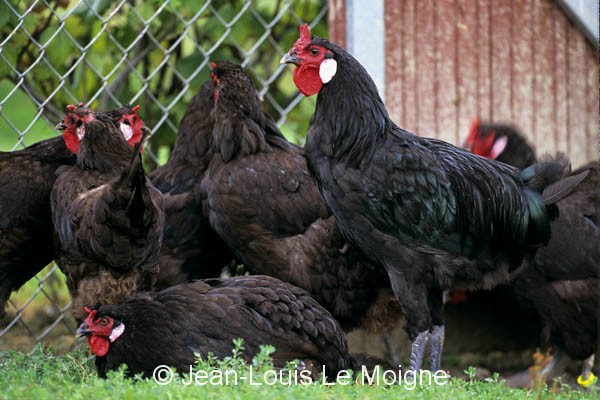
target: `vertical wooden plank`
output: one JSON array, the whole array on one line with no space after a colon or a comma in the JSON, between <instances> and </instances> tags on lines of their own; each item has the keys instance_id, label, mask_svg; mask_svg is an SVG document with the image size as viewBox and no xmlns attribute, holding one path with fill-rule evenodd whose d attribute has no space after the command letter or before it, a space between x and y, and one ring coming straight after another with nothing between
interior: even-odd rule
<instances>
[{"instance_id":1,"label":"vertical wooden plank","mask_svg":"<svg viewBox=\"0 0 600 400\"><path fill-rule=\"evenodd\" d=\"M417 98L416 94L417 86L416 82L417 70L417 61L416 52L418 45L415 35L415 25L416 11L415 2L418 0L407 0L402 2L404 19L401 22L401 34L403 42L402 48L404 64L402 67L402 74L404 81L404 91L401 95L403 128L415 133L417 129Z\"/></svg>"},{"instance_id":2,"label":"vertical wooden plank","mask_svg":"<svg viewBox=\"0 0 600 400\"><path fill-rule=\"evenodd\" d=\"M514 1L512 5L512 18L513 28L511 33L512 37L510 44L513 56L512 76L511 83L512 91L511 106L512 110L511 115L511 121L532 144L534 142L533 129L533 112L534 92L532 92L534 71L533 52L532 43L534 39L532 26L533 22L533 0L524 0L522 1Z\"/></svg>"},{"instance_id":3,"label":"vertical wooden plank","mask_svg":"<svg viewBox=\"0 0 600 400\"><path fill-rule=\"evenodd\" d=\"M476 43L477 59L477 72L476 76L477 88L477 103L478 101L477 114L484 120L489 120L493 119L493 110L491 104L491 46L491 24L493 23L490 19L490 12L493 5L487 0L477 0L475 5L477 16Z\"/></svg>"},{"instance_id":4,"label":"vertical wooden plank","mask_svg":"<svg viewBox=\"0 0 600 400\"><path fill-rule=\"evenodd\" d=\"M328 19L329 40L345 48L346 48L346 0L329 0Z\"/></svg>"},{"instance_id":5,"label":"vertical wooden plank","mask_svg":"<svg viewBox=\"0 0 600 400\"><path fill-rule=\"evenodd\" d=\"M569 139L571 143L570 151L569 155L573 165L579 165L587 158L589 142L587 140L587 114L586 97L590 95L586 91L586 78L588 73L586 70L586 64L584 59L586 54L585 49L586 44L585 39L578 29L570 22L568 32L568 55L569 75L568 114ZM597 88L593 94L597 96Z\"/></svg>"},{"instance_id":6,"label":"vertical wooden plank","mask_svg":"<svg viewBox=\"0 0 600 400\"><path fill-rule=\"evenodd\" d=\"M456 15L456 5L454 0L441 0L436 2L435 12L436 34L436 50L435 55L437 112L435 113L436 121L435 126L437 137L448 142L456 145L460 143L458 128L456 125L457 105L456 83L454 74L455 68L455 48L456 44L455 37Z\"/></svg>"},{"instance_id":7,"label":"vertical wooden plank","mask_svg":"<svg viewBox=\"0 0 600 400\"><path fill-rule=\"evenodd\" d=\"M513 39L511 36L511 21L512 13L511 6L512 0L504 0L500 1L495 1L494 5L491 9L491 57L490 61L491 65L491 106L493 110L493 120L505 122L511 120L511 91L512 87L511 78L511 71L513 63L513 59L512 47L510 43Z\"/></svg>"},{"instance_id":8,"label":"vertical wooden plank","mask_svg":"<svg viewBox=\"0 0 600 400\"><path fill-rule=\"evenodd\" d=\"M555 138L557 151L561 151L570 154L570 143L568 140L568 134L569 128L567 124L568 107L567 86L568 75L569 73L567 66L567 36L569 27L569 23L565 17L563 12L556 6L554 9L555 16L553 29L554 33L555 50L554 55L555 85L554 108L554 120L556 137Z\"/></svg>"},{"instance_id":9,"label":"vertical wooden plank","mask_svg":"<svg viewBox=\"0 0 600 400\"><path fill-rule=\"evenodd\" d=\"M405 81L403 73L405 60L403 50L405 43L403 36L404 30L402 22L405 20L404 13L404 8L402 3L386 1L384 14L385 16L385 24L386 52L385 57L386 63L385 67L386 85L386 106L391 117L397 124L404 127L404 116L402 102L406 89L404 83Z\"/></svg>"},{"instance_id":10,"label":"vertical wooden plank","mask_svg":"<svg viewBox=\"0 0 600 400\"><path fill-rule=\"evenodd\" d=\"M435 105L435 93L434 89L435 73L435 59L434 44L435 38L434 15L434 9L435 5L429 1L416 1L416 9L415 42L418 46L416 52L416 98L417 104L416 115L417 125L415 133L422 136L431 137L435 137Z\"/></svg>"},{"instance_id":11,"label":"vertical wooden plank","mask_svg":"<svg viewBox=\"0 0 600 400\"><path fill-rule=\"evenodd\" d=\"M481 113L478 98L478 65L480 56L478 46L478 39L477 35L479 22L478 21L477 7L472 0L456 0L456 8L457 10L455 32L456 38L456 61L455 78L457 86L458 95L457 104L457 112L459 143L461 143L466 139L471 119L475 116Z\"/></svg>"},{"instance_id":12,"label":"vertical wooden plank","mask_svg":"<svg viewBox=\"0 0 600 400\"><path fill-rule=\"evenodd\" d=\"M588 153L586 159L582 160L582 164L591 161L600 159L600 117L599 113L600 109L600 97L598 96L599 84L599 66L597 60L598 57L596 51L588 41L586 48L586 53L585 55L587 76L586 83L586 90L587 108L586 112L587 118L587 133ZM579 165L573 163L574 167Z\"/></svg>"},{"instance_id":13,"label":"vertical wooden plank","mask_svg":"<svg viewBox=\"0 0 600 400\"><path fill-rule=\"evenodd\" d=\"M547 152L551 154L555 152L554 133L555 128L553 115L554 111L554 103L552 87L552 82L554 78L553 69L554 52L552 30L554 13L553 12L554 3L549 0L536 0L535 14L534 21L535 61L534 70L535 74L534 89L536 93L534 105L535 109L535 144L539 155L543 154Z\"/></svg>"}]
</instances>

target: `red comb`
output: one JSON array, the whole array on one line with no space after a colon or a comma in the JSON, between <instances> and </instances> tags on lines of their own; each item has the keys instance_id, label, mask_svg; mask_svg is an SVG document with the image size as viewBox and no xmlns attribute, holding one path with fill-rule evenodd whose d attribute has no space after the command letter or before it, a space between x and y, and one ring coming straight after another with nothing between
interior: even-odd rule
<instances>
[{"instance_id":1,"label":"red comb","mask_svg":"<svg viewBox=\"0 0 600 400\"><path fill-rule=\"evenodd\" d=\"M87 316L86 321L90 322L93 321L94 317L97 313L97 310L92 310L86 306L84 306L84 311L88 313L88 318Z\"/></svg>"},{"instance_id":2,"label":"red comb","mask_svg":"<svg viewBox=\"0 0 600 400\"><path fill-rule=\"evenodd\" d=\"M216 63L211 61L210 64L211 68L213 68L213 69L217 67L217 64Z\"/></svg>"},{"instance_id":3,"label":"red comb","mask_svg":"<svg viewBox=\"0 0 600 400\"><path fill-rule=\"evenodd\" d=\"M300 34L300 38L298 39L297 43L303 46L305 46L309 44L311 40L311 36L310 31L308 24L305 23L299 27Z\"/></svg>"},{"instance_id":4,"label":"red comb","mask_svg":"<svg viewBox=\"0 0 600 400\"><path fill-rule=\"evenodd\" d=\"M77 110L77 106L70 104L66 106L66 109L69 111L73 111Z\"/></svg>"},{"instance_id":5,"label":"red comb","mask_svg":"<svg viewBox=\"0 0 600 400\"><path fill-rule=\"evenodd\" d=\"M140 109L140 105L137 105L133 107L132 110L133 113L138 113L136 112Z\"/></svg>"},{"instance_id":6,"label":"red comb","mask_svg":"<svg viewBox=\"0 0 600 400\"><path fill-rule=\"evenodd\" d=\"M475 139L476 134L479 130L480 124L480 120L479 116L476 116L472 118L468 136L467 141L468 144L472 143Z\"/></svg>"}]
</instances>

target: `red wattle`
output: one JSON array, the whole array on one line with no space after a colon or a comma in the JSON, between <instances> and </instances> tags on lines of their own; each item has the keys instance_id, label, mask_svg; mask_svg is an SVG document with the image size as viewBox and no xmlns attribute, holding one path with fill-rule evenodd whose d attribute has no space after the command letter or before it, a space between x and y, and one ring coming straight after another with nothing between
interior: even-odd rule
<instances>
[{"instance_id":1,"label":"red wattle","mask_svg":"<svg viewBox=\"0 0 600 400\"><path fill-rule=\"evenodd\" d=\"M93 353L97 356L101 357L107 354L109 349L109 344L110 346L109 340L105 337L94 335L90 335L92 336L88 336L88 342Z\"/></svg>"},{"instance_id":2,"label":"red wattle","mask_svg":"<svg viewBox=\"0 0 600 400\"><path fill-rule=\"evenodd\" d=\"M74 154L77 154L80 143L75 134L68 132L63 133L63 138L66 146L68 150Z\"/></svg>"},{"instance_id":3,"label":"red wattle","mask_svg":"<svg viewBox=\"0 0 600 400\"><path fill-rule=\"evenodd\" d=\"M294 69L293 76L293 80L296 86L301 93L306 96L311 96L318 93L321 89L323 85L320 77L318 68L306 68L302 66L299 66Z\"/></svg>"}]
</instances>

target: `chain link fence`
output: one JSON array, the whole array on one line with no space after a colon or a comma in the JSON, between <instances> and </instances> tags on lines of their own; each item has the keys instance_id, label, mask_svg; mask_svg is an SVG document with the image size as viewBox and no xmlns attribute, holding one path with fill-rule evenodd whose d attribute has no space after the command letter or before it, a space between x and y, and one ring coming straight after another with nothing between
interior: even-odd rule
<instances>
[{"instance_id":1,"label":"chain link fence","mask_svg":"<svg viewBox=\"0 0 600 400\"><path fill-rule=\"evenodd\" d=\"M167 161L180 121L191 98L209 75L210 61L228 60L242 65L253 79L264 101L264 106L277 122L288 139L301 144L314 108L314 99L304 99L293 86L290 71L278 62L297 37L297 25L308 21L312 31L321 36L327 36L327 0L226 0L222 1L180 0L0 0L0 151L17 150L58 133L53 127L62 119L66 105L81 102L100 111L128 104L141 104L140 114L153 133L145 152L148 171ZM15 349L29 351L38 343L51 344L60 350L73 347L75 323L71 316L70 299L60 270L52 263L12 296L7 307L7 318L0 322L0 350Z\"/></svg>"}]
</instances>

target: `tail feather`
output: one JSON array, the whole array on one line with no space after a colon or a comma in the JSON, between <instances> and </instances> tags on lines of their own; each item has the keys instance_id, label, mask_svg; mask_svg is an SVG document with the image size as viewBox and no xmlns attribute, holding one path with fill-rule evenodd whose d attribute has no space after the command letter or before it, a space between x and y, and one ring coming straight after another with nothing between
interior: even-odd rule
<instances>
[{"instance_id":1,"label":"tail feather","mask_svg":"<svg viewBox=\"0 0 600 400\"><path fill-rule=\"evenodd\" d=\"M522 179L528 187L540 193L548 186L556 182L569 175L571 169L569 160L564 153L559 153L554 157L544 155L539 162L522 170L520 175Z\"/></svg>"},{"instance_id":2,"label":"tail feather","mask_svg":"<svg viewBox=\"0 0 600 400\"><path fill-rule=\"evenodd\" d=\"M569 195L587 175L588 170L570 177L570 163L568 159L562 152L555 157L545 156L537 163L521 171L520 175L526 185L524 192L528 200L529 223L526 240L529 246L538 247L546 245L552 236L550 222L558 218L559 210L555 203Z\"/></svg>"},{"instance_id":3,"label":"tail feather","mask_svg":"<svg viewBox=\"0 0 600 400\"><path fill-rule=\"evenodd\" d=\"M542 192L542 198L545 205L550 205L556 203L571 194L582 181L586 178L590 171L586 170L576 175L572 175L551 184L545 187Z\"/></svg>"}]
</instances>

